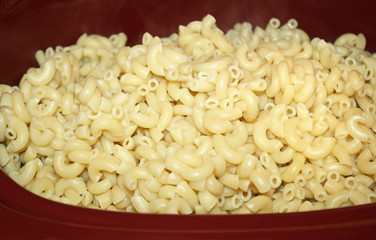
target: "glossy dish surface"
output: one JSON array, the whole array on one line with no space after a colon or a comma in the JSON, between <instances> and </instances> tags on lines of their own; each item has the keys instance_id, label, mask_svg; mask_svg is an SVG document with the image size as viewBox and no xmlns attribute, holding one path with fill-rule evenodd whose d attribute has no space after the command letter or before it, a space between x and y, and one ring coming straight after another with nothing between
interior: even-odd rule
<instances>
[{"instance_id":1,"label":"glossy dish surface","mask_svg":"<svg viewBox=\"0 0 376 240\"><path fill-rule=\"evenodd\" d=\"M371 52L376 52L376 33L372 28L373 12L376 8L374 1L358 1L356 5L346 1L231 1L192 1L188 4L178 1L96 1L92 0L80 1L73 0L65 1L6 1L0 1L0 61L1 83L17 84L28 67L37 65L34 59L34 51L51 46L72 44L83 33L96 33L104 35L121 32L125 32L129 37L128 46L140 42L142 34L146 31L159 36L166 36L176 31L179 24L186 24L193 20L200 19L208 13L216 17L218 25L223 29L229 29L237 22L249 21L255 26L265 26L268 20L274 16L284 22L290 18L297 19L301 28L306 30L310 36L318 36L328 41L334 41L340 34L348 32L365 34L367 41L367 49ZM259 239L292 238L316 239L320 237L339 239L354 237L365 239L372 238L372 230L376 225L376 204L338 209L299 213L227 216L196 216L150 215L109 212L73 207L45 200L28 192L9 179L4 173L0 172L0 238L11 238L22 239L31 237L37 239L68 239L86 237L117 237L147 239L226 239L230 238L243 239L251 237Z\"/></svg>"}]
</instances>

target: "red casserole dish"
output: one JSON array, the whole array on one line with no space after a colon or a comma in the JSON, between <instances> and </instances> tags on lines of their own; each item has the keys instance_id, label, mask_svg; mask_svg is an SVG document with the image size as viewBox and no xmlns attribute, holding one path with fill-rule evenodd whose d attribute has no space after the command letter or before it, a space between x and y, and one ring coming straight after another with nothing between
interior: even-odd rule
<instances>
[{"instance_id":1,"label":"red casserole dish","mask_svg":"<svg viewBox=\"0 0 376 240\"><path fill-rule=\"evenodd\" d=\"M275 17L284 22L291 18L296 18L300 27L307 32L311 38L316 36L332 42L343 33L363 33L367 40L367 51L376 52L376 32L373 25L376 6L375 1L308 1L279 0L249 1L190 1L186 2L169 0L159 1L137 1L55 0L17 1L4 0L0 2L0 63L1 83L17 85L25 71L32 66L36 66L34 55L35 51L52 46L73 44L82 33L107 35L123 32L128 36L128 45L133 45L141 41L142 34L147 31L153 35L166 36L177 31L179 24L185 25L191 21L200 19L208 13L215 17L220 28L226 30L232 28L235 23L247 21L254 26L264 27L270 18ZM341 239L349 238L372 239L376 223L376 205L372 204L329 210L324 210L300 213L266 214L254 215L202 216L136 214L102 211L70 206L46 200L31 193L19 186L0 171L0 239L66 239L85 238L190 239L316 239L320 238Z\"/></svg>"}]
</instances>

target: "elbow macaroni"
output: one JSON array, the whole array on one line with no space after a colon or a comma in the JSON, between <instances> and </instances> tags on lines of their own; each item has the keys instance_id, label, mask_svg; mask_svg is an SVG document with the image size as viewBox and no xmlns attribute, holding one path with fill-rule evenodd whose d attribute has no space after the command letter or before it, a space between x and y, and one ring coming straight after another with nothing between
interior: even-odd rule
<instances>
[{"instance_id":1,"label":"elbow macaroni","mask_svg":"<svg viewBox=\"0 0 376 240\"><path fill-rule=\"evenodd\" d=\"M38 51L35 55L39 67L29 69L16 88L0 83L0 167L14 181L34 193L49 199L75 205L102 209L144 213L196 214L289 212L341 207L376 202L375 186L376 174L376 142L375 138L376 124L376 57L365 51L366 40L363 34L343 34L333 44L318 38L310 39L306 33L297 27L297 21L292 19L282 26L278 19L271 19L266 28L252 28L249 23L238 24L225 33L216 26L216 19L209 14L202 19L179 27L179 33L163 38L144 33L141 44L126 47L127 36L122 33L108 37L83 34L74 45Z\"/></svg>"}]
</instances>

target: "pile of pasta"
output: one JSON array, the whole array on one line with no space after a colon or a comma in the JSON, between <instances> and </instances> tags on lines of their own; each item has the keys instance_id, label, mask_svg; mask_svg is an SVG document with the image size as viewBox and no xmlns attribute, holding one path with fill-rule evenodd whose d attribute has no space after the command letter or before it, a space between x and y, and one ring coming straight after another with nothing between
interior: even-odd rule
<instances>
[{"instance_id":1,"label":"pile of pasta","mask_svg":"<svg viewBox=\"0 0 376 240\"><path fill-rule=\"evenodd\" d=\"M35 55L39 68L29 68L17 86L0 85L0 168L22 187L47 199L73 205L99 209L143 213L196 214L235 214L307 211L350 206L375 202L376 156L376 55L365 51L366 41L364 34L345 33L331 43L319 38L310 39L306 32L298 28L297 20L291 19L282 25L278 19L272 18L264 29L246 22L237 24L225 33L217 27L215 17L208 15L179 28L178 32L162 38L145 32L140 45L126 46L127 37L123 32L109 37L83 34L74 45L40 50Z\"/></svg>"}]
</instances>

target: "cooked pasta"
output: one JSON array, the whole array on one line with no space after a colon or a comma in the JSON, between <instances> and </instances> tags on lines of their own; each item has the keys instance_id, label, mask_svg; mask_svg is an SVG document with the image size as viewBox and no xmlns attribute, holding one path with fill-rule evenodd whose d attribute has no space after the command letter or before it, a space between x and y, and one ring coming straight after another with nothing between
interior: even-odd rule
<instances>
[{"instance_id":1,"label":"cooked pasta","mask_svg":"<svg viewBox=\"0 0 376 240\"><path fill-rule=\"evenodd\" d=\"M168 37L160 37L145 33L140 44L128 47L125 33L114 34L109 37L83 34L74 45L39 51L34 55L40 67L28 69L17 87L0 84L0 167L7 175L24 188L47 199L73 205L115 211L146 213L192 214L234 214L309 211L372 203L376 201L376 136L376 57L365 50L366 40L363 34L344 33L331 43L319 38L310 39L293 18L283 25L274 17L264 29L247 23L237 23L227 33L219 29L213 16L207 15L203 19L178 27L178 32Z\"/></svg>"}]
</instances>

